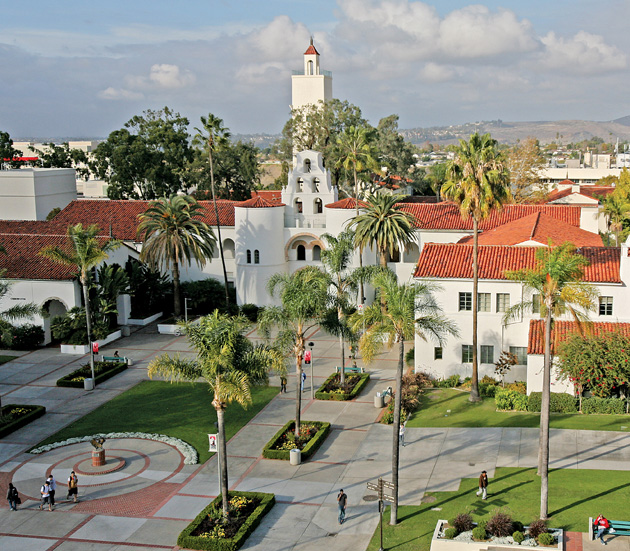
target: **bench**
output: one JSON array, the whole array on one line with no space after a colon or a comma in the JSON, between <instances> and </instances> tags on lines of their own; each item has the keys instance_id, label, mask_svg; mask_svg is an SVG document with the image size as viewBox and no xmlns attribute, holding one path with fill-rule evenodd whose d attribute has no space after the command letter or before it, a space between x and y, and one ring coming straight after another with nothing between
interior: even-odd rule
<instances>
[{"instance_id":1,"label":"bench","mask_svg":"<svg viewBox=\"0 0 630 551\"><path fill-rule=\"evenodd\" d=\"M630 535L630 521L626 521L612 520L608 519L610 526L605 533L605 535ZM589 538L592 542L596 537L597 531L593 524L595 519L591 517L589 519ZM612 528L615 532L610 532Z\"/></svg>"},{"instance_id":2,"label":"bench","mask_svg":"<svg viewBox=\"0 0 630 551\"><path fill-rule=\"evenodd\" d=\"M344 370L345 373L363 373L365 372L363 367L353 366L349 366L351 367L345 367ZM341 369L338 365L336 368L336 373L340 373Z\"/></svg>"},{"instance_id":3,"label":"bench","mask_svg":"<svg viewBox=\"0 0 630 551\"><path fill-rule=\"evenodd\" d=\"M129 363L128 358L124 357L110 356L104 356L103 354L102 359L103 362L124 363Z\"/></svg>"}]
</instances>

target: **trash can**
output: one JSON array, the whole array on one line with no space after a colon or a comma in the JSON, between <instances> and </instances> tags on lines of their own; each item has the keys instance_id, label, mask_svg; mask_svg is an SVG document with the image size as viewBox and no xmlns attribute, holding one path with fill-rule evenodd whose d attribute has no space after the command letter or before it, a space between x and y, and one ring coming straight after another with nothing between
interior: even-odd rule
<instances>
[{"instance_id":1,"label":"trash can","mask_svg":"<svg viewBox=\"0 0 630 551\"><path fill-rule=\"evenodd\" d=\"M300 465L301 463L301 450L296 448L290 450L290 464L293 465Z\"/></svg>"},{"instance_id":2,"label":"trash can","mask_svg":"<svg viewBox=\"0 0 630 551\"><path fill-rule=\"evenodd\" d=\"M85 378L84 381L84 390L88 391L92 391L94 388L94 379L90 378Z\"/></svg>"},{"instance_id":3,"label":"trash can","mask_svg":"<svg viewBox=\"0 0 630 551\"><path fill-rule=\"evenodd\" d=\"M384 403L384 396L379 392L378 391L374 397L374 407L377 408L383 408L385 404Z\"/></svg>"},{"instance_id":4,"label":"trash can","mask_svg":"<svg viewBox=\"0 0 630 551\"><path fill-rule=\"evenodd\" d=\"M128 325L123 325L121 328L121 333L123 337L129 337L131 333L130 330L130 326Z\"/></svg>"},{"instance_id":5,"label":"trash can","mask_svg":"<svg viewBox=\"0 0 630 551\"><path fill-rule=\"evenodd\" d=\"M126 360L128 366L132 366L133 365L133 361L132 359L127 357Z\"/></svg>"}]
</instances>

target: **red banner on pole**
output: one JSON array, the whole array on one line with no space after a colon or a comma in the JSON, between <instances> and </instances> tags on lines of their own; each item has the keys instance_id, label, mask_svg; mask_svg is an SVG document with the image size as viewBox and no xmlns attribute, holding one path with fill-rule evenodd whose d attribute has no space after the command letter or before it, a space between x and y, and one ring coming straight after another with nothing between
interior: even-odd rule
<instances>
[{"instance_id":1,"label":"red banner on pole","mask_svg":"<svg viewBox=\"0 0 630 551\"><path fill-rule=\"evenodd\" d=\"M304 358L305 364L310 364L311 362L311 352L310 350L306 350L304 353Z\"/></svg>"},{"instance_id":2,"label":"red banner on pole","mask_svg":"<svg viewBox=\"0 0 630 551\"><path fill-rule=\"evenodd\" d=\"M99 346L98 342L94 342L93 344L92 342L92 350L94 354L97 354L99 350Z\"/></svg>"}]
</instances>

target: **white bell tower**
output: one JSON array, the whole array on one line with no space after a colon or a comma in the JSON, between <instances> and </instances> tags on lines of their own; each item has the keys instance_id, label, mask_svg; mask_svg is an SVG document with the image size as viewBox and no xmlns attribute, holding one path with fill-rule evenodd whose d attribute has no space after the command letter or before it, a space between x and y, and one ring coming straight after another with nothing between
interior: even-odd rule
<instances>
[{"instance_id":1,"label":"white bell tower","mask_svg":"<svg viewBox=\"0 0 630 551\"><path fill-rule=\"evenodd\" d=\"M319 54L313 44L313 39L311 38L310 44L304 55L304 67L303 71L293 71L292 80L292 103L291 107L294 109L311 104L316 104L320 101L326 102L332 99L332 72L321 70L319 62Z\"/></svg>"}]
</instances>

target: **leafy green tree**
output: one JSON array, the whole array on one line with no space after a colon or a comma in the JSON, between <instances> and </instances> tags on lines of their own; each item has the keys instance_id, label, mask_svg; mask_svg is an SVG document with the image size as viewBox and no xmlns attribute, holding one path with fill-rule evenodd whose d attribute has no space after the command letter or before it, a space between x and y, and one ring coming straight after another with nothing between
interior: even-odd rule
<instances>
[{"instance_id":1,"label":"leafy green tree","mask_svg":"<svg viewBox=\"0 0 630 551\"><path fill-rule=\"evenodd\" d=\"M79 278L82 288L85 308L88 342L90 349L90 362L92 378L95 384L94 361L94 354L92 350L93 333L92 328L92 316L89 293L90 271L108 258L110 253L121 245L120 241L99 238L100 230L98 226L94 224L84 228L81 223L67 227L68 246L64 248L56 246L49 246L42 249L39 254L59 264L77 267Z\"/></svg>"},{"instance_id":2,"label":"leafy green tree","mask_svg":"<svg viewBox=\"0 0 630 551\"><path fill-rule=\"evenodd\" d=\"M169 198L165 198L152 202L147 210L139 216L138 234L143 242L141 258L155 268L165 264L167 270L171 270L174 296L174 316L181 317L180 268L181 263L189 264L194 261L199 267L203 268L214 252L215 238L212 231L201 219L203 208L193 197L173 195Z\"/></svg>"},{"instance_id":3,"label":"leafy green tree","mask_svg":"<svg viewBox=\"0 0 630 551\"><path fill-rule=\"evenodd\" d=\"M473 324L472 349L473 353L470 401L475 402L481 400L478 385L478 330L477 326L478 274L478 232L479 222L488 217L492 210L499 208L510 200L509 177L504 157L498 150L498 142L487 133L481 136L477 133L473 133L468 142L461 140L454 160L449 163L448 172L449 179L442 187L441 192L444 197L453 201L459 205L462 218L473 218L473 281L472 306Z\"/></svg>"},{"instance_id":4,"label":"leafy green tree","mask_svg":"<svg viewBox=\"0 0 630 551\"><path fill-rule=\"evenodd\" d=\"M630 215L630 198L621 192L618 194L616 190L604 198L600 207L600 212L605 215L610 230L615 236L615 245L619 247L626 233L624 230L625 223L628 219Z\"/></svg>"},{"instance_id":5,"label":"leafy green tree","mask_svg":"<svg viewBox=\"0 0 630 551\"><path fill-rule=\"evenodd\" d=\"M184 359L177 356L171 357L167 354L159 356L150 362L148 368L148 377L161 376L173 381L187 381L194 382L201 378L206 381L213 396L212 405L215 409L218 423L220 472L222 503L224 522L228 521L229 511L227 445L225 430L225 412L230 403L236 402L245 408L252 403L251 394L252 385L267 384L269 371L274 370L284 374L285 367L283 354L272 348L264 345L253 345L244 334L252 324L244 316L231 316L215 311L213 314L203 317L197 325L187 324L183 325L186 334L197 355L196 359Z\"/></svg>"},{"instance_id":6,"label":"leafy green tree","mask_svg":"<svg viewBox=\"0 0 630 551\"><path fill-rule=\"evenodd\" d=\"M412 214L396 208L396 204L402 201L401 197L385 195L376 195L368 198L365 212L356 217L351 221L350 226L355 232L355 244L362 250L368 247L375 247L379 254L381 268L387 268L387 254L393 255L399 248L403 248L413 241L415 230L415 218Z\"/></svg>"},{"instance_id":7,"label":"leafy green tree","mask_svg":"<svg viewBox=\"0 0 630 551\"><path fill-rule=\"evenodd\" d=\"M273 275L268 282L267 288L271 296L279 298L281 306L266 307L259 316L258 321L259 330L265 337L269 339L271 329L275 327L278 331L275 340L277 347L295 358L297 379L295 423L295 435L300 436L301 418L301 392L300 385L302 374L302 364L306 341L306 334L321 322L325 314L328 298L328 279L322 271L312 265L307 267L292 274L278 273Z\"/></svg>"},{"instance_id":8,"label":"leafy green tree","mask_svg":"<svg viewBox=\"0 0 630 551\"><path fill-rule=\"evenodd\" d=\"M123 128L110 133L107 140L99 144L93 153L90 168L95 175L109 184L108 195L111 199L142 199L149 200L172 195L189 187L189 165L193 158L193 153L187 128L189 123L188 119L166 107L158 111L148 110L144 111L142 116L135 116L126 123Z\"/></svg>"},{"instance_id":9,"label":"leafy green tree","mask_svg":"<svg viewBox=\"0 0 630 551\"><path fill-rule=\"evenodd\" d=\"M0 170L6 167L5 165L11 168L19 168L19 162L13 161L14 158L17 158L22 156L21 152L13 147L13 142L8 132L0 131Z\"/></svg>"},{"instance_id":10,"label":"leafy green tree","mask_svg":"<svg viewBox=\"0 0 630 551\"><path fill-rule=\"evenodd\" d=\"M70 148L69 143L65 142L60 145L51 142L43 144L45 148L41 150L29 145L29 149L38 155L38 161L34 162L34 166L45 168L74 168L79 176L85 180L89 178L88 158L86 153L80 149L74 148Z\"/></svg>"},{"instance_id":11,"label":"leafy green tree","mask_svg":"<svg viewBox=\"0 0 630 551\"><path fill-rule=\"evenodd\" d=\"M441 189L444 184L448 179L448 163L444 162L442 163L437 163L431 166L428 172L427 177L431 189L436 196L440 199L441 193Z\"/></svg>"},{"instance_id":12,"label":"leafy green tree","mask_svg":"<svg viewBox=\"0 0 630 551\"><path fill-rule=\"evenodd\" d=\"M401 415L402 382L405 358L405 340L412 340L416 335L424 340L430 338L441 344L449 334L457 336L458 332L456 326L444 316L432 293L439 288L429 283L412 283L399 284L396 275L388 270L379 273L373 278L373 283L379 292L384 308L376 302L365 308L363 314L357 312L350 317L351 327L357 332L365 325L365 330L359 342L359 347L365 363L371 363L386 342L390 348L397 342L399 353L396 376L396 388L394 398L392 465L392 481L395 486L394 493L394 501L391 508L390 524L397 525L399 465L399 434Z\"/></svg>"},{"instance_id":13,"label":"leafy green tree","mask_svg":"<svg viewBox=\"0 0 630 551\"><path fill-rule=\"evenodd\" d=\"M552 247L550 242L548 247L541 247L536 253L537 263L536 267L505 273L509 279L521 282L527 291L537 294L540 299L540 312L545 321L544 352L544 366L541 404L539 458L538 470L541 477L541 502L540 519L548 518L548 484L550 387L552 362L551 347L551 333L554 318L569 312L578 324L586 319L586 313L595 308L595 302L598 292L593 286L582 282L583 271L588 262L582 255L576 253L576 247L570 243L565 243L557 247ZM510 308L504 315L504 323L517 319L524 311L533 311L534 297L528 300L524 300Z\"/></svg>"},{"instance_id":14,"label":"leafy green tree","mask_svg":"<svg viewBox=\"0 0 630 551\"><path fill-rule=\"evenodd\" d=\"M515 203L545 202L549 195L546 187L542 183L540 177L542 171L546 165L546 160L541 151L538 140L534 137L529 137L522 142L518 143L507 152L507 164L510 175L512 196Z\"/></svg>"}]
</instances>

